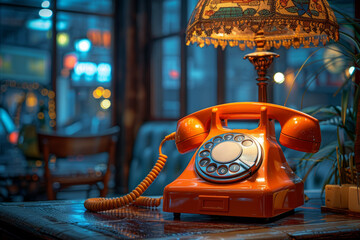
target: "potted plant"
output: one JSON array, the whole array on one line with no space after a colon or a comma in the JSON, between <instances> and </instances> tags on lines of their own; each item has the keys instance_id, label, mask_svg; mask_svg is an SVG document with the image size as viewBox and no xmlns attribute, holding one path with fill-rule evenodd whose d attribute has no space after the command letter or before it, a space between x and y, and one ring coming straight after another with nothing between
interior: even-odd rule
<instances>
[{"instance_id":1,"label":"potted plant","mask_svg":"<svg viewBox=\"0 0 360 240\"><path fill-rule=\"evenodd\" d=\"M351 201L358 198L359 193L356 186L358 186L360 170L356 168L355 158L359 158L360 153L358 149L355 151L356 145L359 145L360 137L356 132L360 130L359 109L360 86L355 76L360 69L360 26L359 22L338 10L334 9L338 14L343 17L343 21L338 23L348 32L340 32L341 36L341 40L333 45L328 47L339 53L334 57L327 59L322 67L314 74L315 79L320 73L326 69L326 66L338 61L339 56L351 66L343 84L337 90L334 95L341 94L341 103L337 106L324 106L316 108L306 109L303 110L319 119L322 125L328 124L336 127L337 131L337 140L330 143L320 149L317 153L304 155L300 160L298 169L305 170L303 178L304 182L308 178L309 174L314 172L316 168L324 163L331 163L331 167L325 180L322 187L322 194L325 189L326 201L326 205L332 208L347 208L348 201L357 206L351 206L351 210L360 211L359 201ZM307 63L309 57L303 65L300 70L312 63ZM356 187L350 187L352 183ZM354 35L348 33L350 30ZM331 47L336 45L336 48ZM346 198L350 196L351 199Z\"/></svg>"}]
</instances>

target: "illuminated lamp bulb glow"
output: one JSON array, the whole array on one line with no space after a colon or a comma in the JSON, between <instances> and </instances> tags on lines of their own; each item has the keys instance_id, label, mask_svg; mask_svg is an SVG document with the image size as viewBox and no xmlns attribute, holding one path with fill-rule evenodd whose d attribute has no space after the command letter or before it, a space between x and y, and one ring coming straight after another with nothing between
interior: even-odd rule
<instances>
[{"instance_id":1,"label":"illuminated lamp bulb glow","mask_svg":"<svg viewBox=\"0 0 360 240\"><path fill-rule=\"evenodd\" d=\"M80 52L87 52L89 51L91 47L91 43L90 40L86 39L80 39L82 40L78 40L75 44L75 49Z\"/></svg>"},{"instance_id":2,"label":"illuminated lamp bulb glow","mask_svg":"<svg viewBox=\"0 0 360 240\"><path fill-rule=\"evenodd\" d=\"M43 1L41 5L42 8L49 8L50 6L50 2L48 1Z\"/></svg>"},{"instance_id":3,"label":"illuminated lamp bulb glow","mask_svg":"<svg viewBox=\"0 0 360 240\"><path fill-rule=\"evenodd\" d=\"M110 100L106 99L105 99L101 101L100 105L102 109L106 109L110 108L111 104Z\"/></svg>"},{"instance_id":4,"label":"illuminated lamp bulb glow","mask_svg":"<svg viewBox=\"0 0 360 240\"><path fill-rule=\"evenodd\" d=\"M279 84L283 83L285 81L285 77L283 73L279 72L275 74L274 77L274 81Z\"/></svg>"},{"instance_id":5,"label":"illuminated lamp bulb glow","mask_svg":"<svg viewBox=\"0 0 360 240\"><path fill-rule=\"evenodd\" d=\"M43 18L50 18L52 15L53 14L51 10L49 9L41 9L39 12L39 16Z\"/></svg>"},{"instance_id":6,"label":"illuminated lamp bulb glow","mask_svg":"<svg viewBox=\"0 0 360 240\"><path fill-rule=\"evenodd\" d=\"M355 68L356 67L352 66L348 69L348 73L349 71L350 76L354 73L355 69Z\"/></svg>"}]
</instances>

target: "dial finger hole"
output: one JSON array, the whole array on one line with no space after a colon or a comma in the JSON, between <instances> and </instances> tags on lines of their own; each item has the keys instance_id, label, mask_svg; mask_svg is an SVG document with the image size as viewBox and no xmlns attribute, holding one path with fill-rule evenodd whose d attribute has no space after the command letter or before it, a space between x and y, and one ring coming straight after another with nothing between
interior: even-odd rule
<instances>
[{"instance_id":1,"label":"dial finger hole","mask_svg":"<svg viewBox=\"0 0 360 240\"><path fill-rule=\"evenodd\" d=\"M242 142L240 141L244 140L244 136L242 135L238 135L236 136L235 136L234 140L238 142Z\"/></svg>"},{"instance_id":2,"label":"dial finger hole","mask_svg":"<svg viewBox=\"0 0 360 240\"><path fill-rule=\"evenodd\" d=\"M209 149L213 148L214 144L215 143L209 142L205 144L205 148L208 149Z\"/></svg>"},{"instance_id":3,"label":"dial finger hole","mask_svg":"<svg viewBox=\"0 0 360 240\"><path fill-rule=\"evenodd\" d=\"M216 137L215 139L214 137L214 143L216 143L214 144L219 143L223 141L223 138L221 137Z\"/></svg>"},{"instance_id":4,"label":"dial finger hole","mask_svg":"<svg viewBox=\"0 0 360 240\"><path fill-rule=\"evenodd\" d=\"M206 170L208 173L212 173L215 172L216 168L216 164L210 164L206 169Z\"/></svg>"},{"instance_id":5,"label":"dial finger hole","mask_svg":"<svg viewBox=\"0 0 360 240\"><path fill-rule=\"evenodd\" d=\"M246 147L250 147L253 143L253 141L249 139L242 141L242 143L241 144Z\"/></svg>"},{"instance_id":6,"label":"dial finger hole","mask_svg":"<svg viewBox=\"0 0 360 240\"><path fill-rule=\"evenodd\" d=\"M201 167L205 167L206 166L210 163L210 159L206 158L204 159L202 159L199 164L200 164Z\"/></svg>"},{"instance_id":7,"label":"dial finger hole","mask_svg":"<svg viewBox=\"0 0 360 240\"><path fill-rule=\"evenodd\" d=\"M201 154L198 154L202 157L208 157L210 154L211 153L207 150L205 150L199 153Z\"/></svg>"},{"instance_id":8,"label":"dial finger hole","mask_svg":"<svg viewBox=\"0 0 360 240\"><path fill-rule=\"evenodd\" d=\"M219 167L218 170L218 174L220 175L224 175L228 172L228 168L224 165L223 165Z\"/></svg>"},{"instance_id":9,"label":"dial finger hole","mask_svg":"<svg viewBox=\"0 0 360 240\"><path fill-rule=\"evenodd\" d=\"M228 134L224 136L224 139L228 141L233 139L233 135L232 134Z\"/></svg>"}]
</instances>

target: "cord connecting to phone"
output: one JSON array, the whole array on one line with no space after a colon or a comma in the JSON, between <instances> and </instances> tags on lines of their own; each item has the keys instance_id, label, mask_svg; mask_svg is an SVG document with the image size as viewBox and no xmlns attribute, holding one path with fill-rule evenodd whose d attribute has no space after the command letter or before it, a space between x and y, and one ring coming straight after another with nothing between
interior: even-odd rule
<instances>
[{"instance_id":1,"label":"cord connecting to phone","mask_svg":"<svg viewBox=\"0 0 360 240\"><path fill-rule=\"evenodd\" d=\"M162 141L159 146L159 157L156 163L152 169L149 173L139 185L131 192L121 197L113 198L91 198L87 199L84 203L85 208L90 211L95 212L105 211L119 208L130 205L149 207L156 207L160 205L162 197L157 198L143 197L141 196L157 177L163 168L167 160L167 156L163 154L161 150L163 145L167 141L175 139L175 131L165 137Z\"/></svg>"}]
</instances>

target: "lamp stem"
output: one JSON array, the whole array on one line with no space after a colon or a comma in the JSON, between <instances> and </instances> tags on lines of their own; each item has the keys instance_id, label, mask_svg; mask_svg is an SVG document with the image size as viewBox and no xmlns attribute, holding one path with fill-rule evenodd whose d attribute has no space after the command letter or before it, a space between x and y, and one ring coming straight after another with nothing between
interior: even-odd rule
<instances>
[{"instance_id":1,"label":"lamp stem","mask_svg":"<svg viewBox=\"0 0 360 240\"><path fill-rule=\"evenodd\" d=\"M248 59L254 66L257 72L258 76L256 79L258 81L257 86L258 84L258 101L261 102L267 102L267 86L268 82L267 82L269 78L266 76L268 68L269 68L273 61L274 57L279 57L279 55L275 53L271 52L262 51L258 51L253 53L247 54L244 58L244 59Z\"/></svg>"}]
</instances>

